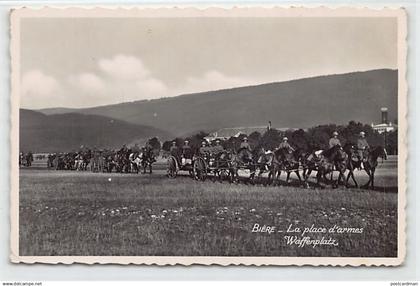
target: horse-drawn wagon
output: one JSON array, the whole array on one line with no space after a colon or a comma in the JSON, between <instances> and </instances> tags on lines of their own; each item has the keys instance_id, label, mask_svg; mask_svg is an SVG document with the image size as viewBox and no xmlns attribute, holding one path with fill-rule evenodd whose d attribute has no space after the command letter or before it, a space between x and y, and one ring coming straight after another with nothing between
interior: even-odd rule
<instances>
[{"instance_id":1,"label":"horse-drawn wagon","mask_svg":"<svg viewBox=\"0 0 420 286\"><path fill-rule=\"evenodd\" d=\"M217 179L221 181L228 179L232 181L233 177L232 160L231 154L227 151L222 151L218 152L208 152L195 154L191 159L183 158L182 156L178 158L172 154L168 159L168 166L167 173L169 178L175 178L180 171L187 171L191 177L197 180L204 181L211 176L214 182Z\"/></svg>"},{"instance_id":2,"label":"horse-drawn wagon","mask_svg":"<svg viewBox=\"0 0 420 286\"><path fill-rule=\"evenodd\" d=\"M193 162L194 158L192 159L183 158L179 156L171 155L170 155L167 160L168 164L167 170L167 174L169 178L176 178L178 174L180 171L184 171L188 172L191 177L194 177L193 166Z\"/></svg>"}]
</instances>

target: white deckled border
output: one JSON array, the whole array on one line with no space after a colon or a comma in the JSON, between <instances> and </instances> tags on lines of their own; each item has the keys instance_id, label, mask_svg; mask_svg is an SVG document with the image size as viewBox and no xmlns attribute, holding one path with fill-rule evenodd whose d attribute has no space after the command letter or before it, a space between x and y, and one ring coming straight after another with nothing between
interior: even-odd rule
<instances>
[{"instance_id":1,"label":"white deckled border","mask_svg":"<svg viewBox=\"0 0 420 286\"><path fill-rule=\"evenodd\" d=\"M355 266L397 266L403 264L406 253L406 215L405 211L406 199L406 162L408 157L407 148L407 89L406 72L407 50L406 40L407 36L407 17L405 11L402 7L370 9L358 6L333 8L321 7L310 8L306 7L253 6L229 7L217 6L207 7L203 6L185 7L178 5L178 7L149 7L145 6L137 7L110 7L104 8L100 7L40 8L35 9L27 8L16 9L11 12L11 44L10 48L11 58L11 143L11 230L10 239L11 249L10 260L15 263L46 263L55 264L59 263L68 264L76 263L95 264L134 264L157 265L191 265L195 264L210 265L281 265L344 266L348 265ZM398 256L394 258L348 257L261 257L171 256L19 256L19 168L17 160L19 152L19 121L20 89L20 22L22 18L37 18L51 17L59 18L76 17L103 18L158 17L395 17L398 22L398 122L399 126L398 145Z\"/></svg>"}]
</instances>

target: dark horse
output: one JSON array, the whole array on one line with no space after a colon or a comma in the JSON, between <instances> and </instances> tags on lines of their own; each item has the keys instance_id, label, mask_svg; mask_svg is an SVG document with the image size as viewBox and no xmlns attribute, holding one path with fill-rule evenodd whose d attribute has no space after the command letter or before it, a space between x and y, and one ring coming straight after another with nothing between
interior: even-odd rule
<instances>
[{"instance_id":1,"label":"dark horse","mask_svg":"<svg viewBox=\"0 0 420 286\"><path fill-rule=\"evenodd\" d=\"M364 151L364 156L366 159L363 163L363 168L368 175L369 176L369 180L366 184L361 187L365 188L370 188L374 189L374 177L375 173L378 163L378 159L380 156L383 160L387 160L387 153L385 149L381 146L377 146L375 147L371 147L365 150ZM355 148L351 144L347 144L344 148L349 156L347 167L350 171L347 177L346 184L351 176L355 184L357 188L359 186L354 178L353 172L355 168L361 168L362 159L357 156L357 152Z\"/></svg>"},{"instance_id":2,"label":"dark horse","mask_svg":"<svg viewBox=\"0 0 420 286\"><path fill-rule=\"evenodd\" d=\"M274 151L273 157L273 161L271 175L273 177L269 177L269 181L276 185L279 184L279 179L282 171L287 172L286 184L290 183L289 182L291 172L292 174L294 171L301 183L302 179L300 175L299 170L301 166L301 162L303 158L303 154L302 149L299 148L293 151L292 151L287 148L281 148Z\"/></svg>"},{"instance_id":3,"label":"dark horse","mask_svg":"<svg viewBox=\"0 0 420 286\"><path fill-rule=\"evenodd\" d=\"M156 160L152 149L149 149L145 148L141 153L141 165L143 169L143 174L147 173L146 172L146 169L149 168L149 173L152 174L152 164L157 161Z\"/></svg>"},{"instance_id":4,"label":"dark horse","mask_svg":"<svg viewBox=\"0 0 420 286\"><path fill-rule=\"evenodd\" d=\"M226 179L229 178L230 182L233 182L235 171L233 167L233 159L234 157L233 152L227 150L223 150L212 155L213 159L210 159L213 165L214 173L214 179L218 178L220 182Z\"/></svg>"},{"instance_id":5,"label":"dark horse","mask_svg":"<svg viewBox=\"0 0 420 286\"><path fill-rule=\"evenodd\" d=\"M245 148L240 148L236 153L231 155L231 179L234 183L239 181L239 177L238 173L239 169L248 169L250 172L250 176L247 180L252 183L254 182L256 168L255 165L255 160L254 160L252 152Z\"/></svg>"},{"instance_id":6,"label":"dark horse","mask_svg":"<svg viewBox=\"0 0 420 286\"><path fill-rule=\"evenodd\" d=\"M266 152L264 148L260 147L258 147L253 150L252 155L254 166L255 174L257 169L259 170L257 175L254 179L254 183L261 183L261 181L264 185L268 184L266 183L271 184L272 174L272 172L274 168L274 154L270 151ZM262 176L264 173L268 173L268 182L262 181Z\"/></svg>"},{"instance_id":7,"label":"dark horse","mask_svg":"<svg viewBox=\"0 0 420 286\"><path fill-rule=\"evenodd\" d=\"M323 151L319 158L313 154L307 159L305 163L305 167L304 176L306 185L308 185L307 181L312 171L315 170L317 171L317 185L321 187L321 181L326 178L326 175L336 170L340 172L336 182L332 186L337 187L340 183L342 178L345 183L347 188L347 181L345 181L345 172L347 168L348 155L341 146L337 145L327 150Z\"/></svg>"},{"instance_id":8,"label":"dark horse","mask_svg":"<svg viewBox=\"0 0 420 286\"><path fill-rule=\"evenodd\" d=\"M358 184L355 178L354 173L354 169L356 168L360 168L361 164L361 161L358 155L357 151L354 145L350 143L346 143L343 148L346 153L347 153L348 157L347 164L347 168L349 172L346 179L347 185L350 178L352 179L356 187L358 187Z\"/></svg>"}]
</instances>

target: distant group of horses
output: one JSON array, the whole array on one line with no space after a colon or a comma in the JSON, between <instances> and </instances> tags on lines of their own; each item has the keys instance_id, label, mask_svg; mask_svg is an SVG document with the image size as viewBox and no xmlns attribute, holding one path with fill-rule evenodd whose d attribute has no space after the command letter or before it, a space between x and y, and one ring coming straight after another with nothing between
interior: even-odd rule
<instances>
[{"instance_id":1,"label":"distant group of horses","mask_svg":"<svg viewBox=\"0 0 420 286\"><path fill-rule=\"evenodd\" d=\"M19 155L19 165L20 167L22 166L29 167L33 164L32 163L34 160L33 154L30 152L25 153L21 152Z\"/></svg>"},{"instance_id":2,"label":"distant group of horses","mask_svg":"<svg viewBox=\"0 0 420 286\"><path fill-rule=\"evenodd\" d=\"M239 170L248 170L250 175L246 178L248 182L255 183L262 182L269 185L280 185L280 175L285 172L287 185L291 174L295 173L301 184L307 187L309 186L308 180L312 172L316 171L316 184L322 187L326 184L332 184L333 188L341 184L349 188L349 181L352 180L355 186L359 187L354 174L356 168L363 169L369 177L368 182L362 187L367 187L374 188L375 172L378 165L378 158L387 159L387 151L381 146L367 148L363 152L363 158L359 157L358 151L354 145L350 144L343 146L337 145L329 149L322 151L305 151L299 148L292 150L288 148L282 148L267 152L263 148L258 148L252 152L244 148L240 149L236 152L228 150L205 156L201 167L195 169L198 174L193 174L197 178L205 178L201 173L211 171L215 177L223 171L227 170L231 181L236 182L240 181ZM333 180L333 172L339 172L337 179ZM263 174L267 174L267 179L263 178Z\"/></svg>"},{"instance_id":3,"label":"distant group of horses","mask_svg":"<svg viewBox=\"0 0 420 286\"><path fill-rule=\"evenodd\" d=\"M375 174L379 157L386 161L387 157L386 150L381 146L366 148L363 153L363 159L359 157L359 153L354 145L348 143L342 147L338 145L323 151L308 151L298 148L294 150L287 148L280 148L273 151L267 151L262 148L256 148L251 152L248 148L243 148L236 151L230 150L224 150L216 153L204 155L195 155L191 163L191 168L182 168L182 160L178 158L174 160L181 170L188 170L194 178L204 180L208 175L225 179L229 178L231 182L239 182L241 179L239 175L240 170L248 170L250 175L245 179L252 183L262 182L269 185L281 185L280 177L282 173L286 174L286 184L289 184L290 175L294 172L302 185L309 187L308 180L312 172L316 171L316 184L321 187L325 184L332 184L334 188L341 184L348 187L351 179L356 187L360 187L353 172L356 168L364 170L370 179L363 187L374 188ZM143 148L139 151L134 151L130 149L112 150L85 150L77 152L61 153L47 154L47 168L57 170L70 170L100 172L139 173L152 173L152 164L156 161L154 151ZM33 153L20 153L19 160L19 166L30 167L33 161ZM173 173L172 165L168 159L168 175ZM338 172L337 180L333 180L333 171ZM329 180L326 175L330 175Z\"/></svg>"},{"instance_id":4,"label":"distant group of horses","mask_svg":"<svg viewBox=\"0 0 420 286\"><path fill-rule=\"evenodd\" d=\"M147 172L152 173L152 165L155 161L155 156L152 150L148 150L134 151L130 149L120 150L94 150L89 149L77 152L57 153L47 154L47 168L57 170L74 170L81 171L104 172L132 173Z\"/></svg>"}]
</instances>

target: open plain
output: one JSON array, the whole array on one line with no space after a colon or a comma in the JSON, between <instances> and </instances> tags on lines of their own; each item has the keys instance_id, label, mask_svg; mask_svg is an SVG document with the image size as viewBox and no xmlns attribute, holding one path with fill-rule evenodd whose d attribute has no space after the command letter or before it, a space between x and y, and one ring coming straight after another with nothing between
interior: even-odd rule
<instances>
[{"instance_id":1,"label":"open plain","mask_svg":"<svg viewBox=\"0 0 420 286\"><path fill-rule=\"evenodd\" d=\"M397 195L397 161L395 156L390 156L388 160L380 163L376 175L375 190L340 187L336 189L329 187L323 189L312 187L308 189L299 186L295 176L290 186L269 186L241 184L231 184L227 182L195 181L185 174L173 179L166 178L165 165L157 165L153 174L118 174L47 170L42 164L20 170L19 215L19 253L24 256L48 256L57 255L98 256L102 255L127 256L266 256L397 257ZM330 238L337 242L337 246L321 245L314 247L310 245L287 244L286 235L295 235L300 239L306 236L314 240ZM316 227L352 229L362 229L361 233L287 233L288 228L303 230L312 226ZM274 233L252 231L255 224L276 227ZM356 171L356 179L363 184L369 178L361 171Z\"/></svg>"}]
</instances>

